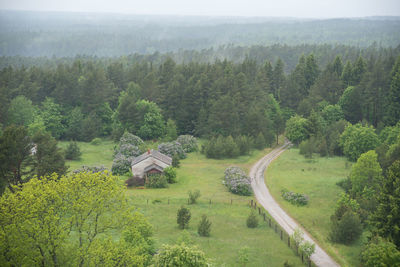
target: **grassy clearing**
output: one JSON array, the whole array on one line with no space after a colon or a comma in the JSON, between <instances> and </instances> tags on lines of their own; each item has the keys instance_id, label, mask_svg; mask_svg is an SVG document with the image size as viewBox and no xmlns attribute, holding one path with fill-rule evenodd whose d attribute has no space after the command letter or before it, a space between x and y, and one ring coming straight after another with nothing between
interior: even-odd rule
<instances>
[{"instance_id":1,"label":"grassy clearing","mask_svg":"<svg viewBox=\"0 0 400 267\"><path fill-rule=\"evenodd\" d=\"M311 160L307 159L300 155L298 149L292 149L284 153L269 166L266 176L266 183L271 193L281 206L285 210L305 228L318 242L323 247L343 266L360 266L359 255L364 238L360 238L357 242L350 246L341 245L332 243L328 240L330 229L330 216L334 213L336 202L343 190L335 184L342 179L348 176L352 165L344 159L339 157L329 158L316 157ZM308 205L300 207L291 204L283 199L280 192L284 188L297 193L303 193L309 196L309 201Z\"/></svg>"},{"instance_id":2,"label":"grassy clearing","mask_svg":"<svg viewBox=\"0 0 400 267\"><path fill-rule=\"evenodd\" d=\"M250 210L248 206L251 197L242 197L229 193L222 183L224 169L232 165L241 167L248 172L253 163L267 153L268 149L263 151L254 151L250 156L242 156L236 159L218 160L210 160L198 152L188 154L188 158L181 161L181 166L178 170L178 183L170 185L167 189L127 189L127 194L133 205L139 209L147 217L154 228L154 236L157 248L164 243L173 244L182 236L183 231L177 228L176 217L177 210L184 204L190 208L192 215L189 228L187 231L194 243L201 248L216 266L238 266L237 259L237 253L243 247L248 246L250 263L245 266L282 266L287 259L294 266L303 266L300 259L286 245L273 230L260 220L260 226L255 229L247 229L246 220ZM82 152L82 158L78 161L66 161L71 170L87 165L93 166L102 164L107 167L111 168L114 143L110 141L104 141L99 145L95 146L88 143L77 142ZM197 227L202 214L206 214L212 223L211 237L207 238L201 237L197 234ZM200 190L201 196L196 205L187 205L188 192L188 190ZM60 142L60 147L66 148L69 142ZM162 202L152 204L156 199Z\"/></svg>"}]
</instances>

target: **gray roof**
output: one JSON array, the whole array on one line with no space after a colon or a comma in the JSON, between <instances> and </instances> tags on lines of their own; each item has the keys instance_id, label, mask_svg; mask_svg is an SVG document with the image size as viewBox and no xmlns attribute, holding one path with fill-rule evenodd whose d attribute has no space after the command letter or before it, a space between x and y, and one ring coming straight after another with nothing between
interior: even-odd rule
<instances>
[{"instance_id":1,"label":"gray roof","mask_svg":"<svg viewBox=\"0 0 400 267\"><path fill-rule=\"evenodd\" d=\"M161 153L157 150L150 149L152 150L148 151L137 157L133 160L131 166L135 165L140 162L150 157L156 158L157 159L169 165L173 164L172 163L172 158L166 155Z\"/></svg>"},{"instance_id":2,"label":"gray roof","mask_svg":"<svg viewBox=\"0 0 400 267\"><path fill-rule=\"evenodd\" d=\"M162 167L157 165L158 164L153 164L149 166L148 165L145 169L144 167L144 172L147 172L153 169L155 169L161 172L163 171L163 168Z\"/></svg>"}]
</instances>

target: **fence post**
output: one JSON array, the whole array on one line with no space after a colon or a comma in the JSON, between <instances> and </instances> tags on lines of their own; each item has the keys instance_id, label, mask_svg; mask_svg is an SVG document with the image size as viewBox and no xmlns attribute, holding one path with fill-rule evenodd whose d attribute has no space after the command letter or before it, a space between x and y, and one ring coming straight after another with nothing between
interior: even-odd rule
<instances>
[{"instance_id":1,"label":"fence post","mask_svg":"<svg viewBox=\"0 0 400 267\"><path fill-rule=\"evenodd\" d=\"M280 234L281 240L283 240L283 233L282 229Z\"/></svg>"},{"instance_id":2,"label":"fence post","mask_svg":"<svg viewBox=\"0 0 400 267\"><path fill-rule=\"evenodd\" d=\"M233 201L231 197L231 199L231 206Z\"/></svg>"},{"instance_id":3,"label":"fence post","mask_svg":"<svg viewBox=\"0 0 400 267\"><path fill-rule=\"evenodd\" d=\"M170 199L168 197L168 206L170 203Z\"/></svg>"},{"instance_id":4,"label":"fence post","mask_svg":"<svg viewBox=\"0 0 400 267\"><path fill-rule=\"evenodd\" d=\"M302 252L302 258L301 256L302 260L302 263L304 263L304 256Z\"/></svg>"},{"instance_id":5,"label":"fence post","mask_svg":"<svg viewBox=\"0 0 400 267\"><path fill-rule=\"evenodd\" d=\"M277 225L275 223L275 232L277 232Z\"/></svg>"},{"instance_id":6,"label":"fence post","mask_svg":"<svg viewBox=\"0 0 400 267\"><path fill-rule=\"evenodd\" d=\"M269 227L271 227L271 219L269 217Z\"/></svg>"},{"instance_id":7,"label":"fence post","mask_svg":"<svg viewBox=\"0 0 400 267\"><path fill-rule=\"evenodd\" d=\"M258 207L259 216L261 213L261 209L262 208Z\"/></svg>"},{"instance_id":8,"label":"fence post","mask_svg":"<svg viewBox=\"0 0 400 267\"><path fill-rule=\"evenodd\" d=\"M253 200L251 200L251 207L253 207Z\"/></svg>"},{"instance_id":9,"label":"fence post","mask_svg":"<svg viewBox=\"0 0 400 267\"><path fill-rule=\"evenodd\" d=\"M290 247L290 236L288 236L288 247Z\"/></svg>"},{"instance_id":10,"label":"fence post","mask_svg":"<svg viewBox=\"0 0 400 267\"><path fill-rule=\"evenodd\" d=\"M263 213L264 223L266 220L266 215L267 214Z\"/></svg>"},{"instance_id":11,"label":"fence post","mask_svg":"<svg viewBox=\"0 0 400 267\"><path fill-rule=\"evenodd\" d=\"M257 207L257 203L255 202L254 202L254 209L258 208Z\"/></svg>"},{"instance_id":12,"label":"fence post","mask_svg":"<svg viewBox=\"0 0 400 267\"><path fill-rule=\"evenodd\" d=\"M211 199L209 199L209 203L211 206Z\"/></svg>"}]
</instances>

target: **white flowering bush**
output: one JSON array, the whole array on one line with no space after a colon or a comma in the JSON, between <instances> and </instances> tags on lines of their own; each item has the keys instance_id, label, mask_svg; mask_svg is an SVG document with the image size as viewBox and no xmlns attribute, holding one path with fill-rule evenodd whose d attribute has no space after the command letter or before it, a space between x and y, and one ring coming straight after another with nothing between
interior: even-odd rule
<instances>
[{"instance_id":1,"label":"white flowering bush","mask_svg":"<svg viewBox=\"0 0 400 267\"><path fill-rule=\"evenodd\" d=\"M134 157L128 157L120 153L118 153L114 158L112 166L112 173L115 175L123 175L129 172L131 167L131 164L134 159Z\"/></svg>"},{"instance_id":2,"label":"white flowering bush","mask_svg":"<svg viewBox=\"0 0 400 267\"><path fill-rule=\"evenodd\" d=\"M136 157L142 154L142 152L139 147L131 144L122 144L123 145L120 145L118 152L117 150L117 155L118 153L122 154L127 157Z\"/></svg>"},{"instance_id":3,"label":"white flowering bush","mask_svg":"<svg viewBox=\"0 0 400 267\"><path fill-rule=\"evenodd\" d=\"M125 132L121 138L120 139L119 145L121 146L125 144L128 144L133 145L137 147L141 147L144 143L142 139L139 137L128 132Z\"/></svg>"},{"instance_id":4,"label":"white flowering bush","mask_svg":"<svg viewBox=\"0 0 400 267\"><path fill-rule=\"evenodd\" d=\"M230 192L240 195L248 196L252 195L251 181L250 179L242 169L238 167L231 166L226 169L224 173L225 175L224 182L223 182Z\"/></svg>"},{"instance_id":5,"label":"white flowering bush","mask_svg":"<svg viewBox=\"0 0 400 267\"><path fill-rule=\"evenodd\" d=\"M287 201L295 205L303 206L308 204L309 199L307 195L293 192L286 190L288 189L283 189L281 192L283 198Z\"/></svg>"},{"instance_id":6,"label":"white flowering bush","mask_svg":"<svg viewBox=\"0 0 400 267\"><path fill-rule=\"evenodd\" d=\"M173 142L162 143L158 146L158 150L162 153L172 158L174 155L178 155L180 159L182 159L186 158L186 154L182 146L179 142L175 141Z\"/></svg>"},{"instance_id":7,"label":"white flowering bush","mask_svg":"<svg viewBox=\"0 0 400 267\"><path fill-rule=\"evenodd\" d=\"M107 171L108 171L108 169L102 165L100 166L85 166L85 165L80 168L73 171L73 174L75 174L83 172L96 173L100 172L103 173Z\"/></svg>"},{"instance_id":8,"label":"white flowering bush","mask_svg":"<svg viewBox=\"0 0 400 267\"><path fill-rule=\"evenodd\" d=\"M198 147L197 140L194 136L190 135L180 135L177 139L176 141L181 144L184 151L184 152L189 153L195 151L197 151Z\"/></svg>"}]
</instances>

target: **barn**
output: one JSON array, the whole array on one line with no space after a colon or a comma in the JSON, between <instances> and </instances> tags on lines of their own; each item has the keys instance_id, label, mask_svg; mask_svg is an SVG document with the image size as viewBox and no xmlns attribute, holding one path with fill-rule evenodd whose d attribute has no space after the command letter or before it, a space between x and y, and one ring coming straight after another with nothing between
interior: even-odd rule
<instances>
[{"instance_id":1,"label":"barn","mask_svg":"<svg viewBox=\"0 0 400 267\"><path fill-rule=\"evenodd\" d=\"M133 176L143 179L149 174L156 173L163 173L164 168L168 167L172 165L172 158L155 150L152 149L137 157L133 160L132 165L132 172Z\"/></svg>"}]
</instances>

